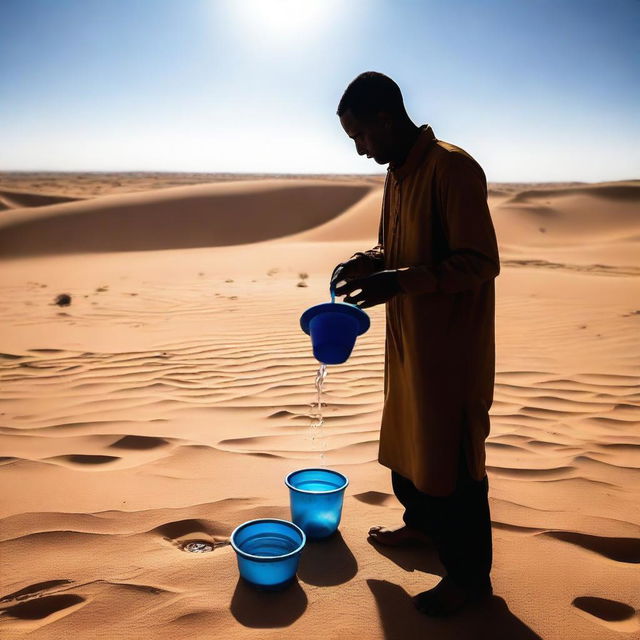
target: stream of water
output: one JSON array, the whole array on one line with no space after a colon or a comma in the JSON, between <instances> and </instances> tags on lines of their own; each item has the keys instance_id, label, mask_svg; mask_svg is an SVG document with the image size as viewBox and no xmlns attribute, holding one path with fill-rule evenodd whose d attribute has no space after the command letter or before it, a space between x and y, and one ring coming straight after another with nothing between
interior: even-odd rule
<instances>
[{"instance_id":1,"label":"stream of water","mask_svg":"<svg viewBox=\"0 0 640 640\"><path fill-rule=\"evenodd\" d=\"M311 419L312 439L312 443L315 447L316 439L320 440L321 433L320 429L324 423L323 412L323 405L322 401L323 385L327 375L327 364L321 364L316 374L315 381L315 386L317 395L315 404L311 403L312 410L310 415ZM320 441L321 451L320 456L321 462L324 458L324 443Z\"/></svg>"},{"instance_id":2,"label":"stream of water","mask_svg":"<svg viewBox=\"0 0 640 640\"><path fill-rule=\"evenodd\" d=\"M317 395L315 404L311 402L311 414L310 412L312 434L311 436L313 448L315 449L316 439L321 440L321 428L324 423L323 412L323 405L322 401L323 385L327 375L327 364L321 363L316 374L315 381L315 386ZM321 448L320 459L324 461L324 452L325 444L322 440L320 444ZM335 290L330 286L331 303L335 303Z\"/></svg>"}]
</instances>

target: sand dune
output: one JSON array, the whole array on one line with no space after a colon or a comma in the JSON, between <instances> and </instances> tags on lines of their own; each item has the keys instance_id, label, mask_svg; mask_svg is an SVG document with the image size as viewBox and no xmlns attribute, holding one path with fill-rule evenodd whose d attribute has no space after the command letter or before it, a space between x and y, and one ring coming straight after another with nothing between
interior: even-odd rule
<instances>
[{"instance_id":1,"label":"sand dune","mask_svg":"<svg viewBox=\"0 0 640 640\"><path fill-rule=\"evenodd\" d=\"M215 184L165 188L152 191L128 193L50 206L64 197L24 193L12 197L12 208L37 206L38 210L6 212L0 219L0 252L6 256L39 255L104 251L129 251L216 246L251 243L273 239L291 242L327 242L359 240L375 243L383 189L363 181L248 180L240 183L222 182ZM506 261L531 265L531 255L524 261L520 255L534 246L539 260L558 255L569 255L584 267L584 260L576 256L597 252L606 265L614 264L640 265L637 249L640 238L640 183L628 182L622 184L563 187L555 189L532 189L515 192L492 190L490 201L496 229ZM547 260L550 266L571 268L574 264ZM236 224L240 215L244 225Z\"/></svg>"},{"instance_id":2,"label":"sand dune","mask_svg":"<svg viewBox=\"0 0 640 640\"><path fill-rule=\"evenodd\" d=\"M310 241L335 242L336 238L343 240L359 240L375 244L376 240L382 199L383 190L379 188L371 191L339 215L322 224L300 233L291 235L285 238L286 241Z\"/></svg>"},{"instance_id":3,"label":"sand dune","mask_svg":"<svg viewBox=\"0 0 640 640\"><path fill-rule=\"evenodd\" d=\"M623 186L595 186L568 189L524 191L496 202L495 214L497 230L502 241L507 244L514 242L522 243L522 238L527 238L526 246L537 246L582 244L590 239L601 243L614 240L638 240L640 236L640 216L637 211L640 200L640 184L630 184Z\"/></svg>"},{"instance_id":4,"label":"sand dune","mask_svg":"<svg viewBox=\"0 0 640 640\"><path fill-rule=\"evenodd\" d=\"M0 192L0 210L29 207L38 207L67 202L77 201L79 198L60 195L51 195L29 192L24 192L8 190L3 188Z\"/></svg>"},{"instance_id":5,"label":"sand dune","mask_svg":"<svg viewBox=\"0 0 640 640\"><path fill-rule=\"evenodd\" d=\"M90 200L39 207L36 211L14 210L6 212L0 219L0 254L6 256L94 252L103 251L127 251L219 246L255 242L289 234L318 225L335 216L369 191L371 187L364 183L262 180L239 183L224 183L167 188L156 191L107 196Z\"/></svg>"},{"instance_id":6,"label":"sand dune","mask_svg":"<svg viewBox=\"0 0 640 640\"><path fill-rule=\"evenodd\" d=\"M640 185L636 180L622 183L564 187L556 189L541 188L504 192L490 199L495 226L500 241L503 264L570 270L607 275L640 275L640 217L638 213L640 205Z\"/></svg>"},{"instance_id":7,"label":"sand dune","mask_svg":"<svg viewBox=\"0 0 640 640\"><path fill-rule=\"evenodd\" d=\"M637 201L637 188L640 187L640 181L629 180L611 183L587 184L576 184L569 186L564 186L548 188L541 188L517 190L511 199L515 202L525 202L532 199L535 199L573 195L583 195L602 198L606 200L612 200L632 202Z\"/></svg>"},{"instance_id":8,"label":"sand dune","mask_svg":"<svg viewBox=\"0 0 640 640\"><path fill-rule=\"evenodd\" d=\"M328 368L321 429L311 428L317 365L298 319L304 308L328 298L327 279L336 261L375 243L381 194L379 180L293 180L230 182L105 195L89 200L5 210L0 216L2 337L0 341L0 468L6 488L0 510L0 636L10 638L58 639L63 637L154 638L408 638L528 640L607 640L635 637L640 630L637 572L640 561L640 430L639 276L638 183L566 186L497 185L490 199L504 265L497 282L497 374L487 457L494 536L494 601L449 621L429 620L414 610L409 596L436 584L443 569L429 549L379 549L366 541L371 524L400 525L402 510L393 494L388 471L376 462L383 385L384 307L370 308L371 330L360 338L348 363ZM294 469L322 464L339 470L350 478L339 535L325 542L307 544L295 584L280 595L257 593L241 582L228 537L237 524L256 517L290 518L284 476ZM192 542L207 544L208 553L188 553ZM67 307L54 303L61 292L72 297Z\"/></svg>"}]
</instances>

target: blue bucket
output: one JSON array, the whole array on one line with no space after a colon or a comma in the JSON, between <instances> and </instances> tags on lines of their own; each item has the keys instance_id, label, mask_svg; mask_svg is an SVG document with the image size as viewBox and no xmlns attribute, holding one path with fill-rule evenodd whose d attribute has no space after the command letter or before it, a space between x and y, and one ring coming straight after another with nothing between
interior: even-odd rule
<instances>
[{"instance_id":1,"label":"blue bucket","mask_svg":"<svg viewBox=\"0 0 640 640\"><path fill-rule=\"evenodd\" d=\"M238 526L232 533L230 539L231 545L236 553L240 575L253 586L265 590L280 590L292 582L296 574L301 552L306 542L305 533L294 523L284 520L272 518L249 520Z\"/></svg>"},{"instance_id":2,"label":"blue bucket","mask_svg":"<svg viewBox=\"0 0 640 640\"><path fill-rule=\"evenodd\" d=\"M294 523L300 527L309 539L321 539L333 534L337 529L341 519L344 493L348 483L347 477L340 473L332 470L320 468L312 468L295 471L287 475L284 483L289 487L291 516Z\"/></svg>"},{"instance_id":3,"label":"blue bucket","mask_svg":"<svg viewBox=\"0 0 640 640\"><path fill-rule=\"evenodd\" d=\"M326 364L339 364L345 362L349 357L353 349L357 336L366 332L370 326L370 319L367 313L355 305L343 302L332 302L319 304L309 308L301 315L300 324L304 332L310 335L312 343L314 357L320 362Z\"/></svg>"}]
</instances>

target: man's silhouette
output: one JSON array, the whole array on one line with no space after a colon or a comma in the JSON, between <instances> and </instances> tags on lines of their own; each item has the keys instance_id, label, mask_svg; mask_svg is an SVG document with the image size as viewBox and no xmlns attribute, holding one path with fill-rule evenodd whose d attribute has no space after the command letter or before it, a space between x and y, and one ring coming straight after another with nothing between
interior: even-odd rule
<instances>
[{"instance_id":1,"label":"man's silhouette","mask_svg":"<svg viewBox=\"0 0 640 640\"><path fill-rule=\"evenodd\" d=\"M354 79L345 90L337 110L343 130L355 141L357 153L388 165L377 246L357 254L335 268L331 286L347 301L363 308L386 302L384 400L378 461L391 469L393 490L404 507L404 526L394 529L374 525L368 533L372 542L394 546L432 540L448 573L436 587L413 598L418 609L430 615L448 615L491 594L492 545L484 444L489 431L489 409L492 403L495 367L494 324L494 279L500 271L497 244L488 206L486 176L477 162L461 148L436 138L430 125L416 126L406 113L400 89L394 81L381 73L365 72Z\"/></svg>"}]
</instances>

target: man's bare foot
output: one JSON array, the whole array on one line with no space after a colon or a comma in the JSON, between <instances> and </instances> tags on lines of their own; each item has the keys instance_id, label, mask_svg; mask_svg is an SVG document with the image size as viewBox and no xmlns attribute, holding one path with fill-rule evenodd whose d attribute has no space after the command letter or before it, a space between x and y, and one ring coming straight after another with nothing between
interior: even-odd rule
<instances>
[{"instance_id":1,"label":"man's bare foot","mask_svg":"<svg viewBox=\"0 0 640 640\"><path fill-rule=\"evenodd\" d=\"M414 604L419 611L427 615L435 617L445 617L455 614L467 605L473 602L478 602L490 598L493 592L491 586L479 591L468 590L458 586L447 577L445 576L435 588L423 592L413 597Z\"/></svg>"},{"instance_id":2,"label":"man's bare foot","mask_svg":"<svg viewBox=\"0 0 640 640\"><path fill-rule=\"evenodd\" d=\"M430 538L418 530L408 526L404 525L396 529L390 529L386 527L378 525L370 528L369 533L369 538L376 542L389 546L405 546L418 543L429 544Z\"/></svg>"}]
</instances>

